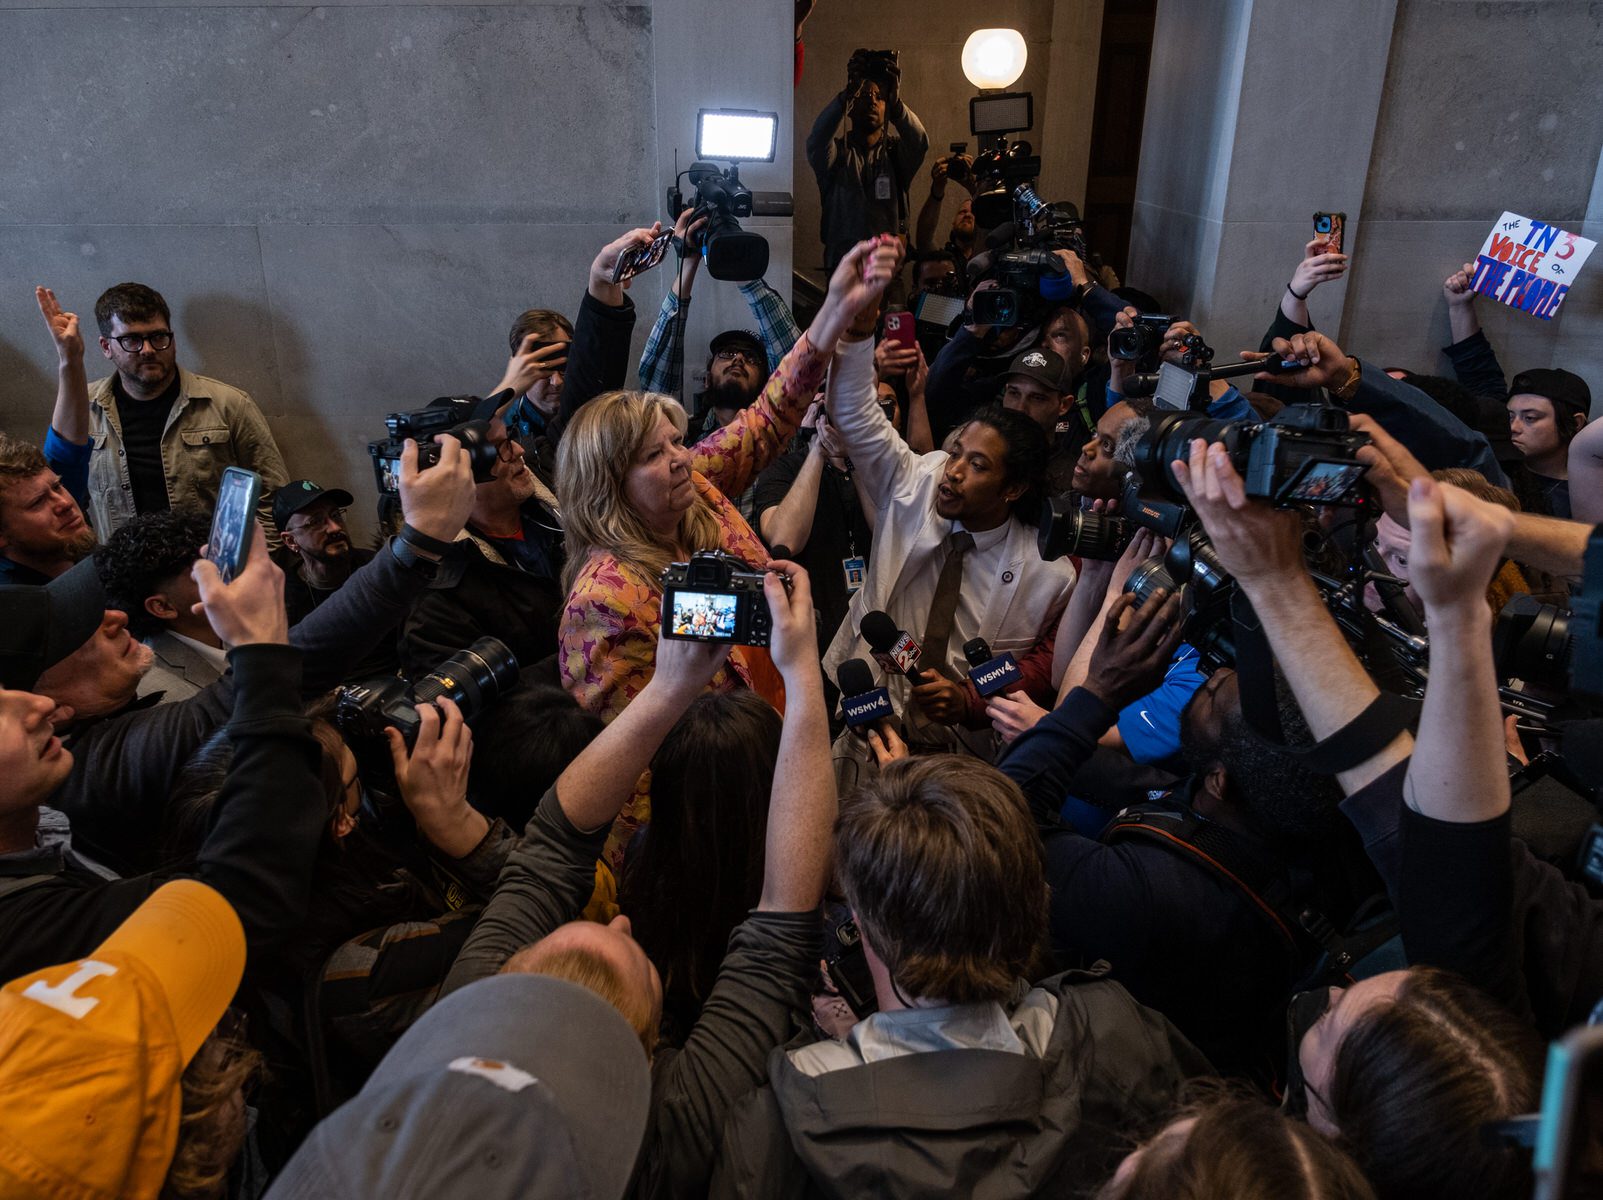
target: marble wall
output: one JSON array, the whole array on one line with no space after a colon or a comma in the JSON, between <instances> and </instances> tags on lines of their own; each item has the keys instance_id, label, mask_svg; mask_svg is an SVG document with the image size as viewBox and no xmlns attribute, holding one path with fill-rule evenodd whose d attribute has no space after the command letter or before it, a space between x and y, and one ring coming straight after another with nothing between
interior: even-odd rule
<instances>
[{"instance_id":1,"label":"marble wall","mask_svg":"<svg viewBox=\"0 0 1603 1200\"><path fill-rule=\"evenodd\" d=\"M1312 7L1281 0L1233 0L1212 24L1200 22L1192 5L1162 0L1159 10L1132 249L1131 281L1199 320L1221 355L1257 345L1311 231L1314 210L1345 210L1352 268L1346 281L1320 288L1309 303L1316 324L1369 360L1424 371L1447 370L1439 350L1449 339L1442 279L1476 252L1495 219L1507 208L1597 239L1603 229L1603 107L1596 102L1603 59L1603 10L1588 3L1437 0L1338 0ZM1564 365L1589 378L1603 413L1603 264L1592 264L1551 324L1481 300L1482 319L1509 372L1533 366Z\"/></svg>"},{"instance_id":2,"label":"marble wall","mask_svg":"<svg viewBox=\"0 0 1603 1200\"><path fill-rule=\"evenodd\" d=\"M790 191L790 6L777 0L657 0L653 3L348 3L339 5L22 3L0 1L0 236L0 425L38 437L54 395L54 351L32 298L34 284L51 285L93 336L92 303L107 285L132 278L158 288L173 307L182 365L247 388L266 414L293 472L371 495L366 441L382 432L382 414L445 394L486 390L500 377L512 317L532 305L575 313L594 252L624 229L662 217L675 149L683 166L693 157L696 107L728 105L781 111L779 160L744 172L753 188ZM749 317L733 287L704 282L691 318L690 345ZM664 271L638 280L636 346L642 343L667 281ZM772 280L789 283L788 221L771 221ZM754 51L734 64L703 36L709 21ZM91 341L90 378L107 369Z\"/></svg>"}]
</instances>

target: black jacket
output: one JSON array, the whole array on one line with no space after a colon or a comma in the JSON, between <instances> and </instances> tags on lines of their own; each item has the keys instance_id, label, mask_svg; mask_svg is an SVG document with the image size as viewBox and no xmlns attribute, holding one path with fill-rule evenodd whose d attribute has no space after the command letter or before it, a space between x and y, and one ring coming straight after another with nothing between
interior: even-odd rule
<instances>
[{"instance_id":1,"label":"black jacket","mask_svg":"<svg viewBox=\"0 0 1603 1200\"><path fill-rule=\"evenodd\" d=\"M75 758L74 770L48 803L69 816L75 844L92 858L126 876L156 869L170 786L184 764L213 732L227 721L234 704L236 681L231 673L187 700L150 707L137 702L113 715L83 723L64 739ZM394 630L415 599L429 587L429 580L417 570L404 567L385 549L290 631L290 643L305 654L300 686L306 696L317 696L342 682L361 659Z\"/></svg>"},{"instance_id":2,"label":"black jacket","mask_svg":"<svg viewBox=\"0 0 1603 1200\"><path fill-rule=\"evenodd\" d=\"M548 428L547 435L553 444L560 440L561 432L583 404L606 391L625 388L630 354L630 342L636 317L635 306L626 294L622 306L612 307L597 300L587 292L582 298L566 369L557 428Z\"/></svg>"},{"instance_id":3,"label":"black jacket","mask_svg":"<svg viewBox=\"0 0 1603 1200\"><path fill-rule=\"evenodd\" d=\"M1510 815L1469 825L1435 820L1405 807L1402 791L1409 763L1400 763L1343 802L1342 811L1364 836L1370 857L1391 889L1409 962L1452 968L1532 1022L1545 1038L1555 1038L1582 1021L1603 997L1603 905L1552 865L1535 858L1524 843L1512 837Z\"/></svg>"},{"instance_id":4,"label":"black jacket","mask_svg":"<svg viewBox=\"0 0 1603 1200\"><path fill-rule=\"evenodd\" d=\"M470 530L457 542L452 554L461 555L462 575L454 588L431 590L418 599L404 622L399 647L402 672L411 679L438 666L445 658L471 645L480 636L494 636L507 644L524 670L556 652L558 623L564 594L558 579L563 558L563 542L557 521L539 501L532 498L523 505L525 537L536 538L552 573L535 573L508 562L493 542Z\"/></svg>"},{"instance_id":5,"label":"black jacket","mask_svg":"<svg viewBox=\"0 0 1603 1200\"><path fill-rule=\"evenodd\" d=\"M1053 951L1062 967L1107 960L1117 979L1141 1002L1166 1014L1224 1073L1264 1078L1271 1074L1284 1053L1283 1015L1297 971L1282 939L1243 891L1182 852L1148 840L1122 840L1109 844L1079 834L1050 818L1042 827ZM1054 711L1014 742L997 767L1018 783L1039 819L1057 812L1074 774L1118 715L1085 689L1074 689Z\"/></svg>"},{"instance_id":6,"label":"black jacket","mask_svg":"<svg viewBox=\"0 0 1603 1200\"><path fill-rule=\"evenodd\" d=\"M321 751L301 710L301 653L290 647L251 644L229 652L232 671L227 692L233 711L227 727L236 753L218 801L213 826L190 874L217 889L232 905L243 924L252 956L299 925L307 910L315 848L327 815L319 775ZM168 877L150 874L108 882L57 849L0 857L0 978L8 979L89 954Z\"/></svg>"}]
</instances>

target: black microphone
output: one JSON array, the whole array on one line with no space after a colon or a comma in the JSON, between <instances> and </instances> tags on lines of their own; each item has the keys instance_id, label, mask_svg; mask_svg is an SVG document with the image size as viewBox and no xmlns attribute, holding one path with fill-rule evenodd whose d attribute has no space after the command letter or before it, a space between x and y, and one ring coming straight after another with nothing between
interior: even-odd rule
<instances>
[{"instance_id":1,"label":"black microphone","mask_svg":"<svg viewBox=\"0 0 1603 1200\"><path fill-rule=\"evenodd\" d=\"M793 553L789 547L783 544L776 544L771 548L770 557L776 560L794 561L794 557Z\"/></svg>"},{"instance_id":2,"label":"black microphone","mask_svg":"<svg viewBox=\"0 0 1603 1200\"><path fill-rule=\"evenodd\" d=\"M966 643L963 648L965 656L970 666L969 679L981 697L986 698L1013 689L1022 688L1024 680L1013 655L1005 652L994 657L986 640L978 637Z\"/></svg>"},{"instance_id":3,"label":"black microphone","mask_svg":"<svg viewBox=\"0 0 1603 1200\"><path fill-rule=\"evenodd\" d=\"M895 716L887 689L875 686L871 669L862 658L851 658L842 663L837 672L837 683L842 694L842 712L849 728L857 730Z\"/></svg>"},{"instance_id":4,"label":"black microphone","mask_svg":"<svg viewBox=\"0 0 1603 1200\"><path fill-rule=\"evenodd\" d=\"M888 614L880 610L874 610L864 615L860 623L860 635L869 643L874 658L884 670L916 681L920 672L917 665L921 656L920 646L905 632L897 628Z\"/></svg>"}]
</instances>

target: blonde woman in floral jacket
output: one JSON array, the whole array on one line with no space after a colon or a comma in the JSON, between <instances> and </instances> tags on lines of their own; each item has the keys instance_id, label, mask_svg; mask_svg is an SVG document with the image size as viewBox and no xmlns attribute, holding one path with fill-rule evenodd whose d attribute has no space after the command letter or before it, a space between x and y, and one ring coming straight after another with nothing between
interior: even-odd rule
<instances>
[{"instance_id":1,"label":"blonde woman in floral jacket","mask_svg":"<svg viewBox=\"0 0 1603 1200\"><path fill-rule=\"evenodd\" d=\"M565 432L558 451L557 480L568 550L567 596L559 628L559 667L564 685L583 707L610 721L642 690L653 674L660 622L661 570L699 550L722 549L760 568L770 560L766 548L731 501L783 450L816 392L840 335L861 312L875 304L895 271L902 250L894 237L861 242L835 270L824 304L804 336L783 359L758 399L727 425L690 447L684 444L687 414L671 397L623 390L599 396L581 409ZM778 676L765 651L738 646L709 686L720 690L749 685L780 708L784 697ZM607 861L616 868L629 836L648 816L643 782L608 842Z\"/></svg>"}]
</instances>

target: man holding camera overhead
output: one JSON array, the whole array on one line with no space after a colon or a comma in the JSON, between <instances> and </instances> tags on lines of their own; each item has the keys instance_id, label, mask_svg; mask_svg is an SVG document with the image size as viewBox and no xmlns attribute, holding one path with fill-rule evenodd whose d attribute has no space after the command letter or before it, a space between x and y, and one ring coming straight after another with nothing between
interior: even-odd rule
<instances>
[{"instance_id":1,"label":"man holding camera overhead","mask_svg":"<svg viewBox=\"0 0 1603 1200\"><path fill-rule=\"evenodd\" d=\"M825 248L825 268L830 271L857 241L882 233L907 234L910 185L928 152L928 136L919 118L899 97L900 73L896 52L857 49L849 59L847 85L819 114L807 139L807 157L819 184L821 204L820 232ZM841 127L849 116L850 132L841 136Z\"/></svg>"}]
</instances>

